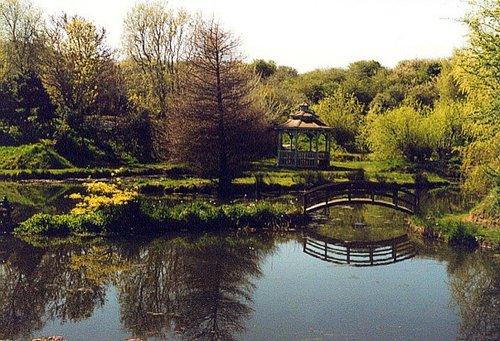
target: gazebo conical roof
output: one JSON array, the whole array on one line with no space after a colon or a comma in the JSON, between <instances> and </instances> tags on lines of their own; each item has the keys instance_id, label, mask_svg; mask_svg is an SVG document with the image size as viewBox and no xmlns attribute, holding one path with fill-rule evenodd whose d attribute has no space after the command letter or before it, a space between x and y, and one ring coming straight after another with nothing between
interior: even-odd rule
<instances>
[{"instance_id":1,"label":"gazebo conical roof","mask_svg":"<svg viewBox=\"0 0 500 341\"><path fill-rule=\"evenodd\" d=\"M332 128L322 122L315 114L311 112L307 103L299 105L299 110L293 114L291 114L289 119L285 122L277 126L281 130L292 129L316 129L327 130Z\"/></svg>"}]
</instances>

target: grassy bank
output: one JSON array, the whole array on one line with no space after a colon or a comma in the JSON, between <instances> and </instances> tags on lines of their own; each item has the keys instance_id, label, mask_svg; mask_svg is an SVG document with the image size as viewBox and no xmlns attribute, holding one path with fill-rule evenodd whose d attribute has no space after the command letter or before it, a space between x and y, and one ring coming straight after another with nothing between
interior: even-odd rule
<instances>
[{"instance_id":1,"label":"grassy bank","mask_svg":"<svg viewBox=\"0 0 500 341\"><path fill-rule=\"evenodd\" d=\"M265 201L226 204L218 205L211 202L197 201L172 205L160 200L140 198L135 190L126 188L124 189L115 184L97 182L85 184L87 194L83 195L76 193L69 196L78 201L70 214L55 215L51 214L36 214L15 228L15 234L22 237L37 236L101 235L106 236L121 235L146 235L179 230L201 230L247 228L273 228L293 226L302 223L306 218L302 216L298 207L292 203L280 203Z\"/></svg>"},{"instance_id":2,"label":"grassy bank","mask_svg":"<svg viewBox=\"0 0 500 341\"><path fill-rule=\"evenodd\" d=\"M450 183L447 179L431 172L424 172L417 175L408 170L405 165L395 161L361 161L357 160L332 162L332 167L328 170L311 170L282 168L275 166L275 159L267 159L253 163L249 169L233 180L233 193L238 194L248 194L273 191L279 192L296 191L327 183L354 180L366 180L402 184L410 186L423 186L428 187L444 185ZM141 179L136 182L140 192L148 194L153 193L157 194L190 192L211 193L215 191L216 183L210 180L189 175L185 177L171 178L167 177L156 179Z\"/></svg>"},{"instance_id":3,"label":"grassy bank","mask_svg":"<svg viewBox=\"0 0 500 341\"><path fill-rule=\"evenodd\" d=\"M64 169L73 167L71 163L66 159L58 154L50 145L42 143L37 143L37 144L14 146L0 146L0 169L5 170L19 170L42 169Z\"/></svg>"},{"instance_id":4,"label":"grassy bank","mask_svg":"<svg viewBox=\"0 0 500 341\"><path fill-rule=\"evenodd\" d=\"M45 214L37 214L25 221L15 228L15 235L20 237L41 236L99 235L104 236L143 235L159 234L180 230L190 230L195 231L246 228L283 228L297 225L305 221L299 210L293 205L264 202L259 202L219 205L203 202L195 202L168 207L155 203L135 200L123 205L111 205L92 213L55 215Z\"/></svg>"},{"instance_id":5,"label":"grassy bank","mask_svg":"<svg viewBox=\"0 0 500 341\"><path fill-rule=\"evenodd\" d=\"M140 176L161 175L169 177L176 177L185 174L190 174L191 170L186 166L182 165L162 164L149 165L127 166L116 168L105 167L87 168L46 169L16 169L12 170L6 169L0 169L0 180L53 180L82 179L88 179L86 178L97 179L136 176Z\"/></svg>"},{"instance_id":6,"label":"grassy bank","mask_svg":"<svg viewBox=\"0 0 500 341\"><path fill-rule=\"evenodd\" d=\"M431 239L436 239L444 241L453 246L464 246L469 248L482 247L496 250L500 250L500 228L496 226L490 226L470 221L469 214L463 213L461 214L447 214L440 217L423 217L415 216L410 218L410 229L414 232L424 237Z\"/></svg>"}]
</instances>

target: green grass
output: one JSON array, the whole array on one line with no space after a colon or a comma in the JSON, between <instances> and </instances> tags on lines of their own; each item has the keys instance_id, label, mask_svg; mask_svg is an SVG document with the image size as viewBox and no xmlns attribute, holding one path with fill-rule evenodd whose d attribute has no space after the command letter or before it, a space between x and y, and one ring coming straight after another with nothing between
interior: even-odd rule
<instances>
[{"instance_id":1,"label":"green grass","mask_svg":"<svg viewBox=\"0 0 500 341\"><path fill-rule=\"evenodd\" d=\"M13 170L28 169L26 170L35 169L58 169L71 168L72 166L70 162L55 152L53 148L48 145L41 143L36 143L38 144L24 145L15 147L11 146L4 146L0 147L0 169Z\"/></svg>"},{"instance_id":2,"label":"green grass","mask_svg":"<svg viewBox=\"0 0 500 341\"><path fill-rule=\"evenodd\" d=\"M275 165L275 158L262 160L252 163L248 170L244 172L233 181L237 191L244 192L257 189L261 191L272 190L301 190L308 187L329 182L347 181L355 173L362 169L366 180L406 184L415 184L415 174L407 170L404 163L397 161L373 161L369 160L339 161L331 161L332 169L325 171L282 168ZM140 188L141 192L146 193L150 192L159 193L207 191L212 189L217 184L209 179L196 177L188 166L171 164L153 164L114 168L105 167L87 168L43 169L0 169L0 179L7 180L46 179L61 180L73 178L90 178L94 179L105 178L139 176L162 175L161 179L141 179L135 182ZM447 180L433 173L425 172L419 176L429 183L445 184Z\"/></svg>"},{"instance_id":3,"label":"green grass","mask_svg":"<svg viewBox=\"0 0 500 341\"><path fill-rule=\"evenodd\" d=\"M123 205L107 206L91 213L54 215L48 214L36 214L16 227L14 231L15 235L22 238L43 237L55 236L60 237L79 235L121 236L126 235L147 235L165 233L180 230L202 231L215 229L220 230L240 228L284 228L305 223L307 219L294 204L264 201L218 205L209 202L199 201L184 203L173 206L165 205L158 201L136 200Z\"/></svg>"},{"instance_id":4,"label":"green grass","mask_svg":"<svg viewBox=\"0 0 500 341\"><path fill-rule=\"evenodd\" d=\"M410 218L410 224L416 232L418 230L420 234L437 238L445 241L453 245L475 246L473 240L478 244L486 244L498 248L500 245L500 228L477 223L469 221L469 213L461 213L459 214L447 214L440 217L423 217L415 216Z\"/></svg>"},{"instance_id":5,"label":"green grass","mask_svg":"<svg viewBox=\"0 0 500 341\"><path fill-rule=\"evenodd\" d=\"M154 164L150 165L142 165L127 167L111 168L107 167L85 168L50 169L34 169L10 170L0 169L0 180L23 180L36 179L59 180L78 178L89 178L93 179L135 176L166 175L173 177L192 172L190 168L184 165L162 164Z\"/></svg>"}]
</instances>

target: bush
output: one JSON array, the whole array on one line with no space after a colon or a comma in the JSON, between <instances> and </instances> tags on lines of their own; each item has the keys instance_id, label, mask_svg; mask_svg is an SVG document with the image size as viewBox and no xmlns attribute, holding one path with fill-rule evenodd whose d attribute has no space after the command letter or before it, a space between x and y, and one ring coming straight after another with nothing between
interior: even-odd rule
<instances>
[{"instance_id":1,"label":"bush","mask_svg":"<svg viewBox=\"0 0 500 341\"><path fill-rule=\"evenodd\" d=\"M50 236L68 236L71 231L68 225L68 220L66 215L55 215L43 214L39 213L41 214L36 214L29 219L23 222L17 227L16 226L15 232L19 234L33 235Z\"/></svg>"},{"instance_id":2,"label":"bush","mask_svg":"<svg viewBox=\"0 0 500 341\"><path fill-rule=\"evenodd\" d=\"M367 133L367 143L370 148L378 158L385 159L394 159L403 158L408 161L413 162L421 162L429 159L433 151L432 146L430 133L426 123L424 115L410 106L403 106L392 110L368 120L365 129Z\"/></svg>"},{"instance_id":3,"label":"bush","mask_svg":"<svg viewBox=\"0 0 500 341\"><path fill-rule=\"evenodd\" d=\"M448 239L448 244L454 246L463 246L469 248L474 248L478 246L478 242L474 235L474 231L468 226L463 223L459 222L451 226L451 233Z\"/></svg>"},{"instance_id":4,"label":"bush","mask_svg":"<svg viewBox=\"0 0 500 341\"><path fill-rule=\"evenodd\" d=\"M351 181L359 181L366 180L366 177L364 169L360 168L357 169L346 173L346 177Z\"/></svg>"},{"instance_id":5,"label":"bush","mask_svg":"<svg viewBox=\"0 0 500 341\"><path fill-rule=\"evenodd\" d=\"M53 215L40 213L33 216L16 227L14 231L16 235L31 235L64 237L74 233L78 234L89 233L101 233L103 230L104 222L103 215L96 213L76 216L71 214L59 215Z\"/></svg>"}]
</instances>

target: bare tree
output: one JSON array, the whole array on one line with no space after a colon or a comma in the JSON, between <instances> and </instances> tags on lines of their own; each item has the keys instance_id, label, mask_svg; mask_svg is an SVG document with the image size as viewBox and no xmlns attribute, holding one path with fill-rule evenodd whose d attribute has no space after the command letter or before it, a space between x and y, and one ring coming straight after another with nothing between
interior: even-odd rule
<instances>
[{"instance_id":1,"label":"bare tree","mask_svg":"<svg viewBox=\"0 0 500 341\"><path fill-rule=\"evenodd\" d=\"M167 8L164 3L158 1L138 4L131 9L124 22L123 45L127 58L131 59L149 79L150 92L158 99L158 114L160 118L165 118L168 110L168 97L176 87L177 64L184 51L185 43L185 36L188 24L188 14L182 10L176 12Z\"/></svg>"},{"instance_id":2,"label":"bare tree","mask_svg":"<svg viewBox=\"0 0 500 341\"><path fill-rule=\"evenodd\" d=\"M124 64L131 72L127 78L127 83L134 84L128 88L129 98L138 110L148 113L151 123L151 129L153 140L153 153L156 158L165 159L169 153L165 146L168 136L167 122L170 102L173 93L177 87L177 68L185 50L185 42L189 24L189 15L183 10L175 11L168 8L165 2L156 1L139 3L130 10L124 22L123 35L123 49L126 55L126 60ZM136 84L139 79L141 84Z\"/></svg>"},{"instance_id":3,"label":"bare tree","mask_svg":"<svg viewBox=\"0 0 500 341\"><path fill-rule=\"evenodd\" d=\"M238 42L230 33L223 30L218 23L200 21L194 31L189 59L180 79L181 92L178 98L174 120L175 124L172 134L175 138L174 153L178 160L192 163L204 174L218 179L220 195L226 193L233 177L245 162L251 159L259 150L262 139L264 120L253 108L251 95L256 83L254 75L242 62L237 52Z\"/></svg>"}]
</instances>

